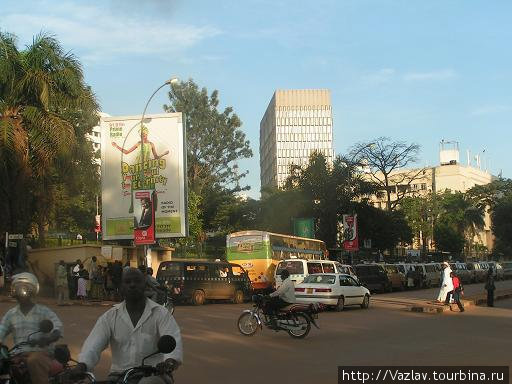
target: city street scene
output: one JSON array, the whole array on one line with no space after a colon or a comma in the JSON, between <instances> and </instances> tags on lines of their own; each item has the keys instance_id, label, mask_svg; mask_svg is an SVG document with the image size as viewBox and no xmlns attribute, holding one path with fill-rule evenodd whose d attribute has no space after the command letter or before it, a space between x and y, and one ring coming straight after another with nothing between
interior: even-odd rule
<instances>
[{"instance_id":1,"label":"city street scene","mask_svg":"<svg viewBox=\"0 0 512 384\"><path fill-rule=\"evenodd\" d=\"M512 163L509 159L512 115L512 57L508 49L512 4L456 1L297 1L65 0L3 0L0 23L0 384L347 383L512 383Z\"/></svg>"}]
</instances>

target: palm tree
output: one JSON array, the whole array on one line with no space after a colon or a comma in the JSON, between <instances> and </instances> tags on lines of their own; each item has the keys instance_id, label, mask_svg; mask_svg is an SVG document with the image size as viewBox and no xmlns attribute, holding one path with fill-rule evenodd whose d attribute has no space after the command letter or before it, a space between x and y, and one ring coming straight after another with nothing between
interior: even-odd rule
<instances>
[{"instance_id":1,"label":"palm tree","mask_svg":"<svg viewBox=\"0 0 512 384\"><path fill-rule=\"evenodd\" d=\"M0 32L0 199L5 217L0 226L9 231L28 231L35 211L39 224L44 222L44 202L51 194L51 169L57 157L72 150L76 142L77 127L67 117L71 111L96 111L98 106L94 95L84 82L81 66L73 54L65 52L55 38L44 33L37 35L25 50L18 50L15 35Z\"/></svg>"}]
</instances>

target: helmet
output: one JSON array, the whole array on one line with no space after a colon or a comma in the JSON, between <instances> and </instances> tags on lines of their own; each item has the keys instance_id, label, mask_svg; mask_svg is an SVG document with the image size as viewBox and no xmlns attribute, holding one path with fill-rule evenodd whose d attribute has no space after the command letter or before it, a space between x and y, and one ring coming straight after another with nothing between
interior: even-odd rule
<instances>
[{"instance_id":1,"label":"helmet","mask_svg":"<svg viewBox=\"0 0 512 384\"><path fill-rule=\"evenodd\" d=\"M36 276L31 273L23 272L13 276L11 286L11 290L12 296L34 296L38 294L39 290L39 284Z\"/></svg>"}]
</instances>

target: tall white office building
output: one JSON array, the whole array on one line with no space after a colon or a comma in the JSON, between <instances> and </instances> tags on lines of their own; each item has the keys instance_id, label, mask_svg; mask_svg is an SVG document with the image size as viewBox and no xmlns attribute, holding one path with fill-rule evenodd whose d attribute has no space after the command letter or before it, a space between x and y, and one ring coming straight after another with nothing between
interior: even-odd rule
<instances>
[{"instance_id":1,"label":"tall white office building","mask_svg":"<svg viewBox=\"0 0 512 384\"><path fill-rule=\"evenodd\" d=\"M260 123L260 171L261 187L272 186L283 187L289 175L290 165L294 164L302 166L306 165L312 152L316 151L324 154L331 164L334 158L333 143L332 114L330 91L325 89L314 89L310 90L277 90L274 94Z\"/></svg>"},{"instance_id":2,"label":"tall white office building","mask_svg":"<svg viewBox=\"0 0 512 384\"><path fill-rule=\"evenodd\" d=\"M92 130L90 134L86 134L86 138L92 143L93 148L95 152L101 153L101 128L98 122L98 125L92 128ZM110 115L106 113L100 112L98 114L100 118L105 117L109 117ZM98 165L101 165L101 157L100 157L95 160Z\"/></svg>"}]
</instances>

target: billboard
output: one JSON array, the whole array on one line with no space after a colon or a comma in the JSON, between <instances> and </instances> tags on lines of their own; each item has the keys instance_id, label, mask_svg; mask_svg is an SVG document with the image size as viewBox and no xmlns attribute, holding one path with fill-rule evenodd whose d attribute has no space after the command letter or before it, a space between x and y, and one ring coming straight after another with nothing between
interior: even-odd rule
<instances>
[{"instance_id":1,"label":"billboard","mask_svg":"<svg viewBox=\"0 0 512 384\"><path fill-rule=\"evenodd\" d=\"M181 113L171 113L169 114L145 115L143 125L139 116L102 117L101 121L102 143L101 147L102 215L102 231L104 240L134 239L134 232L141 218L141 199L137 199L136 195L146 191L154 192L152 213L154 217L154 238L184 237L188 234L186 191L186 160L184 120Z\"/></svg>"},{"instance_id":2,"label":"billboard","mask_svg":"<svg viewBox=\"0 0 512 384\"><path fill-rule=\"evenodd\" d=\"M344 240L343 245L345 250L350 251L355 251L359 250L358 238L357 227L357 214L351 215L343 214L343 234Z\"/></svg>"},{"instance_id":3,"label":"billboard","mask_svg":"<svg viewBox=\"0 0 512 384\"><path fill-rule=\"evenodd\" d=\"M315 238L314 222L314 218L297 218L293 220L293 232L295 236L307 238Z\"/></svg>"},{"instance_id":4,"label":"billboard","mask_svg":"<svg viewBox=\"0 0 512 384\"><path fill-rule=\"evenodd\" d=\"M156 192L152 190L143 190L139 191L135 191L135 206L134 211L135 215L134 228L134 241L135 245L151 244L155 244L155 213L153 204L155 200L155 196Z\"/></svg>"}]
</instances>

